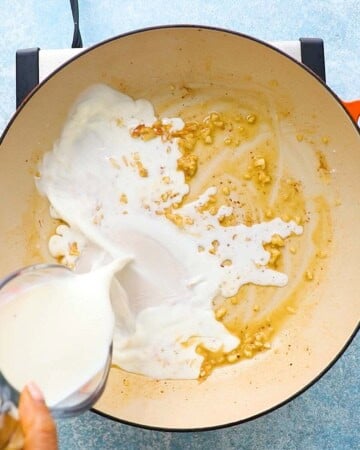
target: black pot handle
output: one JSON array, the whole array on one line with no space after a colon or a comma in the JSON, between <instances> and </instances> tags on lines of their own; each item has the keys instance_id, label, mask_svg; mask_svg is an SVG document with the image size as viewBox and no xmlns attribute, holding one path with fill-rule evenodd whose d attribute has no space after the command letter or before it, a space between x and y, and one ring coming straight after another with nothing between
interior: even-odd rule
<instances>
[{"instance_id":1,"label":"black pot handle","mask_svg":"<svg viewBox=\"0 0 360 450\"><path fill-rule=\"evenodd\" d=\"M80 30L79 25L79 11L78 0L70 0L70 3L72 12L74 27L72 46L72 48L82 48L83 46Z\"/></svg>"}]
</instances>

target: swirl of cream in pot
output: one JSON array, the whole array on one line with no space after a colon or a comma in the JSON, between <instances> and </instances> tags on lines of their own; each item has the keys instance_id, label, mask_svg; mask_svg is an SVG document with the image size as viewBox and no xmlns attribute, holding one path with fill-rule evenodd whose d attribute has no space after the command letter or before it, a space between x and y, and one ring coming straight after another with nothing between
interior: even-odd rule
<instances>
[{"instance_id":1,"label":"swirl of cream in pot","mask_svg":"<svg viewBox=\"0 0 360 450\"><path fill-rule=\"evenodd\" d=\"M240 343L215 317L212 307L212 300L219 295L226 297L232 296L246 283L280 286L287 284L287 275L266 267L270 257L263 247L276 234L284 238L302 232L302 227L293 222L285 222L278 218L251 226L240 225L223 227L220 222L221 217L231 214L231 208L222 205L215 216L199 209L217 189L211 186L197 199L174 210L178 216L186 219L180 228L163 213L176 203L181 203L189 188L182 171L178 170L177 161L182 155L179 149L177 139L165 140L159 136L147 141L132 138L131 131L140 124L151 126L157 119L150 101L133 99L104 85L95 85L82 95L71 112L58 141L42 160L37 188L45 195L56 212L70 227L51 237L49 245L54 256L62 254L72 240L78 243L77 268L84 266L88 270L106 260L129 256L133 259L117 276L113 287L112 300L117 322L114 337L114 362L125 370L157 378L178 378L189 379L198 377L203 357L196 352L196 346L201 342L207 349L230 351ZM180 118L162 119L174 128L181 129L184 125ZM214 241L218 242L216 252L209 252ZM221 264L226 260L231 260L231 265Z\"/></svg>"}]
</instances>

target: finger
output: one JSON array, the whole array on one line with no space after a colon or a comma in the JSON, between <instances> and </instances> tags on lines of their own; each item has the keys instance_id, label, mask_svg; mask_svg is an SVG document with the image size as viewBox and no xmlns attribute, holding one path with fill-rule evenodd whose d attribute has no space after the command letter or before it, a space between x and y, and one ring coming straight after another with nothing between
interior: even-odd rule
<instances>
[{"instance_id":1,"label":"finger","mask_svg":"<svg viewBox=\"0 0 360 450\"><path fill-rule=\"evenodd\" d=\"M43 395L36 385L30 382L24 389L21 394L19 404L19 414L21 426L24 434L25 443L24 450L58 450L56 427L55 423L44 401Z\"/></svg>"}]
</instances>

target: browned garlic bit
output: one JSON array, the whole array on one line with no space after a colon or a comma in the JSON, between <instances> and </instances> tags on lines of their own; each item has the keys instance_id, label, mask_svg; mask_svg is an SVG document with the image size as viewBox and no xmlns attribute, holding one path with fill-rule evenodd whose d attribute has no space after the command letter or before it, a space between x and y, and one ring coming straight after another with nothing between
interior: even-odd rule
<instances>
[{"instance_id":1,"label":"browned garlic bit","mask_svg":"<svg viewBox=\"0 0 360 450\"><path fill-rule=\"evenodd\" d=\"M138 171L140 177L148 177L148 171L143 165L140 161L136 161L136 164Z\"/></svg>"},{"instance_id":2,"label":"browned garlic bit","mask_svg":"<svg viewBox=\"0 0 360 450\"><path fill-rule=\"evenodd\" d=\"M285 241L278 235L274 235L272 238L270 243L264 245L265 250L267 250L270 254L270 259L268 265L268 266L273 268L277 268L281 257L281 250L279 250L285 246Z\"/></svg>"},{"instance_id":3,"label":"browned garlic bit","mask_svg":"<svg viewBox=\"0 0 360 450\"><path fill-rule=\"evenodd\" d=\"M166 184L170 184L171 181L169 177L168 176L164 176L162 179L162 181Z\"/></svg>"},{"instance_id":4,"label":"browned garlic bit","mask_svg":"<svg viewBox=\"0 0 360 450\"><path fill-rule=\"evenodd\" d=\"M220 263L221 267L231 266L232 265L232 261L229 259L224 260L221 264Z\"/></svg>"},{"instance_id":5,"label":"browned garlic bit","mask_svg":"<svg viewBox=\"0 0 360 450\"><path fill-rule=\"evenodd\" d=\"M165 217L172 222L177 226L180 228L183 228L184 224L184 217L179 214L173 213L171 212L171 208L169 208L165 210Z\"/></svg>"},{"instance_id":6,"label":"browned garlic bit","mask_svg":"<svg viewBox=\"0 0 360 450\"><path fill-rule=\"evenodd\" d=\"M247 115L246 119L249 124L253 124L255 123L257 118L256 117L254 114L250 114L248 115Z\"/></svg>"},{"instance_id":7,"label":"browned garlic bit","mask_svg":"<svg viewBox=\"0 0 360 450\"><path fill-rule=\"evenodd\" d=\"M307 281L312 281L314 278L313 272L309 270L307 272L306 270L305 277Z\"/></svg>"},{"instance_id":8,"label":"browned garlic bit","mask_svg":"<svg viewBox=\"0 0 360 450\"><path fill-rule=\"evenodd\" d=\"M217 320L219 320L223 318L227 312L226 308L222 307L220 308L219 309L215 311L215 316Z\"/></svg>"},{"instance_id":9,"label":"browned garlic bit","mask_svg":"<svg viewBox=\"0 0 360 450\"><path fill-rule=\"evenodd\" d=\"M222 189L222 193L226 196L229 196L230 194L230 190L228 186L224 186Z\"/></svg>"},{"instance_id":10,"label":"browned garlic bit","mask_svg":"<svg viewBox=\"0 0 360 450\"><path fill-rule=\"evenodd\" d=\"M128 199L126 194L124 193L122 193L119 198L120 203L126 204L128 203Z\"/></svg>"},{"instance_id":11,"label":"browned garlic bit","mask_svg":"<svg viewBox=\"0 0 360 450\"><path fill-rule=\"evenodd\" d=\"M156 137L155 131L152 127L148 127L142 124L140 124L134 129L133 129L131 134L133 138L140 137L142 140L147 141Z\"/></svg>"},{"instance_id":12,"label":"browned garlic bit","mask_svg":"<svg viewBox=\"0 0 360 450\"><path fill-rule=\"evenodd\" d=\"M215 255L217 251L220 244L218 240L213 240L215 241L212 241L211 245L212 245L208 251L211 254Z\"/></svg>"},{"instance_id":13,"label":"browned garlic bit","mask_svg":"<svg viewBox=\"0 0 360 450\"><path fill-rule=\"evenodd\" d=\"M80 250L79 252L78 246L76 242L72 242L69 246L69 255L74 256L79 256L80 254Z\"/></svg>"},{"instance_id":14,"label":"browned garlic bit","mask_svg":"<svg viewBox=\"0 0 360 450\"><path fill-rule=\"evenodd\" d=\"M257 354L257 353L272 349L270 341L273 331L273 329L270 322L250 332L249 331L236 333L240 339L240 343L237 348L228 353L225 353L221 351L216 352L212 352L200 345L197 349L197 352L203 356L204 360L200 372L199 380L203 381L210 375L214 368L223 366L229 364L233 364L244 358L247 359L251 358ZM221 307L215 311L216 319L222 321L226 316L227 312L226 308Z\"/></svg>"},{"instance_id":15,"label":"browned garlic bit","mask_svg":"<svg viewBox=\"0 0 360 450\"><path fill-rule=\"evenodd\" d=\"M256 156L252 157L252 161L248 167L246 172L243 173L243 178L246 180L252 180L255 185L261 186L270 185L272 180L269 168L266 159L262 156Z\"/></svg>"},{"instance_id":16,"label":"browned garlic bit","mask_svg":"<svg viewBox=\"0 0 360 450\"><path fill-rule=\"evenodd\" d=\"M185 175L186 179L192 178L196 173L197 172L198 162L198 158L196 155L192 154L184 154L178 161L178 169L183 171Z\"/></svg>"}]
</instances>

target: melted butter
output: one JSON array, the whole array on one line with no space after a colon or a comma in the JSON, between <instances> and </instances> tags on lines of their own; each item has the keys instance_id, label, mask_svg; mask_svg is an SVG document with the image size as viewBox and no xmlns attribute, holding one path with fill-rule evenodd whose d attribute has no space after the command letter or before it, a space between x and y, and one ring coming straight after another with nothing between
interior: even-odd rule
<instances>
[{"instance_id":1,"label":"melted butter","mask_svg":"<svg viewBox=\"0 0 360 450\"><path fill-rule=\"evenodd\" d=\"M263 246L271 255L268 266L281 271L290 270L288 286L280 290L276 287L248 284L241 287L236 295L226 299L218 297L212 302L215 314L231 333L239 338L239 345L230 352L218 351L212 352L199 344L196 351L204 358L200 373L200 379L205 379L215 368L234 363L244 358L250 358L260 352L270 350L272 341L289 316L296 313L301 306L301 300L311 288L312 283L319 283L326 267L326 260L332 235L330 209L326 199L320 195L313 199L307 197L303 187L303 180L292 173L290 168L282 160L277 133L272 122L263 107L254 107L254 103L245 101L246 107L223 97L216 97L203 103L197 108L192 105L182 110L179 115L196 123L203 121L211 111L216 111L218 125L211 128L211 146L197 140L191 151L198 156L198 173L191 181L191 189L185 201L190 203L202 191L211 185L217 187L218 191L212 202L206 206L206 210L216 210L223 204L234 207L234 213L222 223L225 227L240 223L250 225L276 217L295 221L309 228L304 236L295 236ZM329 182L330 169L323 152L317 150L313 177L319 176L325 183ZM304 250L304 245L310 238L313 245L310 251ZM253 123L246 122L246 116L252 113L256 118ZM304 135L296 135L297 142L302 142ZM243 114L237 114L240 108ZM265 136L259 140L259 134ZM167 105L166 111L172 107Z\"/></svg>"}]
</instances>

